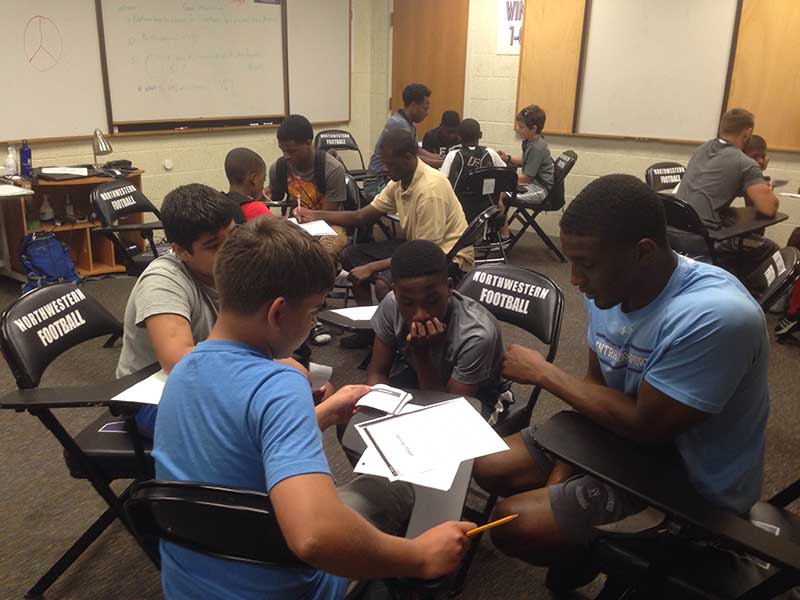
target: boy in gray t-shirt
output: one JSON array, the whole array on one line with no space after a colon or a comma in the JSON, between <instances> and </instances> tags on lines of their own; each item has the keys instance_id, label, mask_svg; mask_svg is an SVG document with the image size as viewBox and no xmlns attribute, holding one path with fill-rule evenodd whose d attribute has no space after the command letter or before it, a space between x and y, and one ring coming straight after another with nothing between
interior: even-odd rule
<instances>
[{"instance_id":1,"label":"boy in gray t-shirt","mask_svg":"<svg viewBox=\"0 0 800 600\"><path fill-rule=\"evenodd\" d=\"M392 256L391 265L394 290L384 298L371 321L376 335L368 375L368 384L391 383L399 387L438 390L480 398L490 413L498 398L503 352L502 339L497 321L481 304L450 289L446 256L437 245L425 240L405 242ZM396 350L402 354L408 367L405 371L393 364Z\"/></svg>"},{"instance_id":2,"label":"boy in gray t-shirt","mask_svg":"<svg viewBox=\"0 0 800 600\"><path fill-rule=\"evenodd\" d=\"M548 194L554 183L554 165L548 144L542 137L542 133L546 120L546 113L542 108L536 105L531 105L522 109L518 114L515 121L515 131L518 137L523 140L523 153L521 158L515 158L499 151L499 155L511 166L521 166L521 171L518 182L527 188L526 197L531 200L543 200Z\"/></svg>"}]
</instances>

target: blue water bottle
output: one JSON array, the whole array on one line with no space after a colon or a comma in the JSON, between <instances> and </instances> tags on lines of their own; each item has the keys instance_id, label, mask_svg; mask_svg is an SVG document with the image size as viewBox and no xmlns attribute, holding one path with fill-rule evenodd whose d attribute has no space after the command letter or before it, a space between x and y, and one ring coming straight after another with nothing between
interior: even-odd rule
<instances>
[{"instance_id":1,"label":"blue water bottle","mask_svg":"<svg viewBox=\"0 0 800 600\"><path fill-rule=\"evenodd\" d=\"M32 174L32 154L29 146L27 140L23 140L20 150L20 174L24 177L30 178Z\"/></svg>"}]
</instances>

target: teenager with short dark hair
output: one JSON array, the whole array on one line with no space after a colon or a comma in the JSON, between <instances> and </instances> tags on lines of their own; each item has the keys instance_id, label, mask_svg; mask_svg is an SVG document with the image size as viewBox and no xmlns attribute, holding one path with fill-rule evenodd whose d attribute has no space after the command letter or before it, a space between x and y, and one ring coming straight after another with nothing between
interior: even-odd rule
<instances>
[{"instance_id":1,"label":"teenager with short dark hair","mask_svg":"<svg viewBox=\"0 0 800 600\"><path fill-rule=\"evenodd\" d=\"M430 167L418 159L416 142L408 132L401 129L394 129L383 135L380 150L384 164L391 181L369 205L357 211L326 212L309 210L303 207L296 209L295 214L301 222L320 219L346 227L362 227L374 224L385 214L397 213L402 237L408 240L424 239L434 242L446 253L454 246L467 227L463 210L446 177L439 171ZM350 272L356 302L360 305L372 305L371 284L375 284L376 294L379 300L387 294L391 285L390 259L403 239L394 239L350 246L342 252L341 259L343 267ZM460 273L472 267L474 259L472 247L461 250L455 257L452 275L458 280ZM346 347L364 347L372 340L371 332L354 334L341 339L340 343Z\"/></svg>"},{"instance_id":2,"label":"teenager with short dark hair","mask_svg":"<svg viewBox=\"0 0 800 600\"><path fill-rule=\"evenodd\" d=\"M517 135L522 141L523 153L521 158L511 157L500 150L499 154L508 165L521 167L518 181L528 189L527 193L531 199L544 199L554 184L554 165L548 144L543 138L542 134L546 120L546 112L537 105L531 105L522 109L517 115L514 128Z\"/></svg>"},{"instance_id":3,"label":"teenager with short dark hair","mask_svg":"<svg viewBox=\"0 0 800 600\"><path fill-rule=\"evenodd\" d=\"M269 171L270 196L275 201L280 201L286 197L297 206L301 206L311 210L337 211L341 209L346 197L345 169L341 163L329 153L321 150L315 150L313 146L313 129L307 118L301 115L289 115L282 122L277 131L277 140L283 156L271 165ZM348 241L344 228L334 226L337 235L320 237L320 242L335 260Z\"/></svg>"},{"instance_id":4,"label":"teenager with short dark hair","mask_svg":"<svg viewBox=\"0 0 800 600\"><path fill-rule=\"evenodd\" d=\"M448 521L411 540L381 532L400 533L413 501L410 485L362 476L337 490L322 446L321 429L350 420L357 399L370 389L366 386L347 386L314 407L308 382L294 370L277 362L305 339L334 280L334 265L328 253L300 228L284 220L260 218L240 228L219 252L215 273L220 293L220 314L210 336L176 366L167 381L160 404L153 454L158 479L204 482L267 492L280 530L290 549L307 567L264 566L214 557L167 542L161 541L162 579L165 598L214 598L343 599L349 578L419 577L434 578L456 569L468 546L467 532L474 524Z\"/></svg>"},{"instance_id":5,"label":"teenager with short dark hair","mask_svg":"<svg viewBox=\"0 0 800 600\"><path fill-rule=\"evenodd\" d=\"M461 121L459 113L455 111L449 110L443 112L439 126L426 132L423 138L422 148L432 153L437 154L442 157L446 156L450 149L459 143L459 133L458 129Z\"/></svg>"},{"instance_id":6,"label":"teenager with short dark hair","mask_svg":"<svg viewBox=\"0 0 800 600\"><path fill-rule=\"evenodd\" d=\"M367 380L368 384L387 383L400 387L442 391L479 398L488 409L487 414L493 409L500 392L500 375L503 352L502 340L498 324L493 315L478 302L453 290L445 253L435 244L426 240L404 242L394 253L391 260L393 290L382 301L371 321L376 335ZM395 354L398 350L405 358L408 368L403 372L395 372Z\"/></svg>"},{"instance_id":7,"label":"teenager with short dark hair","mask_svg":"<svg viewBox=\"0 0 800 600\"><path fill-rule=\"evenodd\" d=\"M259 216L272 214L264 202L264 186L267 172L265 163L260 155L248 148L240 147L232 150L226 155L224 167L229 184L229 190L226 195L240 206L242 214L241 223L251 220Z\"/></svg>"},{"instance_id":8,"label":"teenager with short dark hair","mask_svg":"<svg viewBox=\"0 0 800 600\"><path fill-rule=\"evenodd\" d=\"M403 107L389 117L385 124L383 129L376 142L375 147L368 165L368 172L370 176L365 185L365 192L371 200L386 184L387 180L381 153L384 136L394 129L406 131L410 134L415 144L417 143L416 124L425 120L429 114L431 90L425 85L420 83L413 83L406 86L402 93ZM441 165L442 157L423 148L418 153L421 160L426 163L437 168Z\"/></svg>"},{"instance_id":9,"label":"teenager with short dark hair","mask_svg":"<svg viewBox=\"0 0 800 600\"><path fill-rule=\"evenodd\" d=\"M675 195L694 209L706 227L717 230L733 223L734 217L730 213L729 208L735 198L741 195L748 199L759 213L769 217L774 216L779 206L778 198L766 180L758 163L742 151L751 137L755 123L753 114L743 109L735 108L726 112L720 120L718 137L703 144L694 152ZM779 248L776 244L763 236L753 233L742 238L736 238L716 244L715 249L720 264L747 282L753 274L760 275L757 268ZM696 236L675 231L670 233L672 242L677 250L692 253L702 250L703 241Z\"/></svg>"},{"instance_id":10,"label":"teenager with short dark hair","mask_svg":"<svg viewBox=\"0 0 800 600\"><path fill-rule=\"evenodd\" d=\"M572 282L584 295L588 318L588 367L584 377L571 376L533 350L513 345L505 353L503 375L517 382L541 386L602 427L639 444L673 444L680 456L692 486L708 501L735 514L745 514L761 498L766 424L769 411L768 366L769 343L763 311L738 280L722 269L678 256L667 243L664 208L657 194L632 175L611 175L593 180L568 206L560 223L562 248L572 264ZM495 516L520 513L513 522L493 530L493 541L502 551L535 564L576 565L576 554L596 538L616 532L636 532L659 526L665 516L622 491L582 472L572 475L564 465L557 465L535 445L531 428L506 439L512 450L476 460L474 475L483 487L505 498L497 504Z\"/></svg>"}]
</instances>

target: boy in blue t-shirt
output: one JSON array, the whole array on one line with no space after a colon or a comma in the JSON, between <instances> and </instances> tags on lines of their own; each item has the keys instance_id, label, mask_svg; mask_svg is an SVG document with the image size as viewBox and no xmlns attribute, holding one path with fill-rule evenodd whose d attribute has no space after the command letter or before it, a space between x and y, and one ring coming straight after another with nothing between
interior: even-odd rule
<instances>
[{"instance_id":1,"label":"boy in blue t-shirt","mask_svg":"<svg viewBox=\"0 0 800 600\"><path fill-rule=\"evenodd\" d=\"M589 320L587 373L579 379L550 364L537 352L514 345L506 352L503 375L522 383L540 385L601 426L643 445L673 442L694 486L710 503L744 515L760 497L764 462L765 430L769 409L767 373L769 344L763 312L739 281L722 269L677 256L668 245L663 207L657 195L638 179L625 175L609 175L593 181L571 202L561 221L561 245L572 264L572 282L585 296ZM664 515L607 484L584 474L571 475L565 465L556 465L534 446L530 429L507 439L512 451L476 460L475 475L485 487L505 498L495 508L498 516L513 512L521 516L507 526L495 529L494 542L505 552L537 564L556 564L595 538L613 532L638 532L659 525Z\"/></svg>"},{"instance_id":2,"label":"boy in blue t-shirt","mask_svg":"<svg viewBox=\"0 0 800 600\"><path fill-rule=\"evenodd\" d=\"M316 322L315 314L334 282L334 265L324 248L298 227L281 219L261 217L233 232L218 253L214 272L221 310L209 338L182 359L169 375L159 406L154 446L157 479L207 482L268 492L278 522L290 549L309 566L305 568L270 567L216 558L166 542L161 544L163 586L166 599L221 598L331 599L344 597L348 578L374 578L400 576L434 578L454 570L469 545L465 534L474 523L446 522L411 540L385 534L348 506L358 506L364 516L392 531L398 531L410 508L408 486L362 477L336 490L322 447L321 429L350 420L356 400L370 389L366 386L347 386L314 407L309 383L297 370L275 361L299 346Z\"/></svg>"}]
</instances>

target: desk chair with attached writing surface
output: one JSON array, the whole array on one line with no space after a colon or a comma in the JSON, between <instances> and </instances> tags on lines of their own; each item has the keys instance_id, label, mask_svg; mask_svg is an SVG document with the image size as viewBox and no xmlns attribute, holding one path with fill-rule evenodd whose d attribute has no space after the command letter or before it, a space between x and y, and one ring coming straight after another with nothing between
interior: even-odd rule
<instances>
[{"instance_id":1,"label":"desk chair with attached writing surface","mask_svg":"<svg viewBox=\"0 0 800 600\"><path fill-rule=\"evenodd\" d=\"M481 239L487 229L490 225L499 223L502 218L502 214L497 206L491 205L471 221L454 245L448 252L446 256L449 265L453 265L456 255L462 250L466 248L473 247L477 241Z\"/></svg>"},{"instance_id":2,"label":"desk chair with attached writing surface","mask_svg":"<svg viewBox=\"0 0 800 600\"><path fill-rule=\"evenodd\" d=\"M49 587L116 518L127 526L121 503L128 494L128 489L118 496L109 485L115 479L142 479L152 476L152 462L149 456L149 447L138 436L132 419L127 419L127 433L108 433L99 431L107 424L124 420L106 413L94 420L74 437L62 426L52 409L108 406L113 396L159 369L156 364L138 373L111 382L80 387L47 388L38 386L46 369L62 353L98 336L121 335L123 326L105 308L72 283L52 285L34 290L15 300L0 317L0 347L19 389L0 397L0 407L30 414L38 418L64 448L64 456L72 477L89 481L109 507L29 591L27 597L40 597ZM149 554L152 561L157 564L157 555Z\"/></svg>"},{"instance_id":3,"label":"desk chair with attached writing surface","mask_svg":"<svg viewBox=\"0 0 800 600\"><path fill-rule=\"evenodd\" d=\"M119 179L97 185L90 194L91 204L102 225L95 231L105 234L112 242L118 255L123 259L128 275L138 277L150 263L159 256L159 250L154 240L154 231L163 229L160 219L160 213L145 195L128 181L124 179ZM149 250L136 253L129 251L128 245L122 236L130 233L138 233L148 242ZM118 224L119 219L135 214L148 214L153 215L159 220L143 223Z\"/></svg>"},{"instance_id":4,"label":"desk chair with attached writing surface","mask_svg":"<svg viewBox=\"0 0 800 600\"><path fill-rule=\"evenodd\" d=\"M785 508L800 496L800 479L765 502L759 502L751 510L749 520L713 505L702 497L690 482L677 452L671 447L643 447L609 432L579 413L564 410L536 428L535 443L556 458L622 490L665 514L667 518L659 532L601 538L589 546L591 566L607 575L605 587L598 597L604 600L657 598L717 600L724 598L755 600L773 598L800 583L800 519ZM548 574L548 585L557 593L567 592L569 587L558 587L554 578ZM770 569L758 570L750 557L771 563ZM765 529L753 525L755 521L766 524ZM719 587L727 588L722 596Z\"/></svg>"},{"instance_id":5,"label":"desk chair with attached writing surface","mask_svg":"<svg viewBox=\"0 0 800 600\"><path fill-rule=\"evenodd\" d=\"M554 180L553 185L544 199L527 199L519 194L509 203L508 207L516 209L508 219L509 226L515 222L519 222L521 226L517 232L512 234L511 241L506 252L511 251L521 238L528 228L532 228L549 249L558 257L561 262L567 262L566 258L561 251L536 221L538 214L560 210L565 205L565 180L579 158L573 150L567 150L554 160Z\"/></svg>"},{"instance_id":6,"label":"desk chair with attached writing surface","mask_svg":"<svg viewBox=\"0 0 800 600\"><path fill-rule=\"evenodd\" d=\"M518 181L516 169L511 168L483 167L473 171L456 180L454 190L461 203L468 223L472 221L490 206L497 206L504 194L512 203L516 197ZM475 245L476 256L475 263L479 264L500 262L505 263L507 259L499 229L504 223L504 215L499 214L484 226L482 237Z\"/></svg>"},{"instance_id":7,"label":"desk chair with attached writing surface","mask_svg":"<svg viewBox=\"0 0 800 600\"><path fill-rule=\"evenodd\" d=\"M458 288L460 293L479 302L500 321L507 323L525 331L547 346L546 360L552 364L557 353L564 307L564 296L558 285L548 277L534 271L510 265L484 265L471 270L464 278ZM514 402L505 407L493 428L503 437L518 432L530 424L534 408L542 390L541 386L534 386L526 402ZM489 496L482 508L470 510L467 516L479 524L487 522L497 500L496 496ZM455 580L455 590L462 587L478 546L477 539L470 549Z\"/></svg>"},{"instance_id":8,"label":"desk chair with attached writing surface","mask_svg":"<svg viewBox=\"0 0 800 600\"><path fill-rule=\"evenodd\" d=\"M345 165L345 167L357 182L365 179L367 171L363 156L358 145L350 131L331 129L318 132L314 139L314 148L334 153L344 165L344 160L342 156L342 152L347 151L357 154L361 168L350 169Z\"/></svg>"},{"instance_id":9,"label":"desk chair with attached writing surface","mask_svg":"<svg viewBox=\"0 0 800 600\"><path fill-rule=\"evenodd\" d=\"M652 190L659 193L664 192L668 193L675 189L682 179L686 169L685 166L675 162L660 162L652 165L645 170L645 181Z\"/></svg>"}]
</instances>

